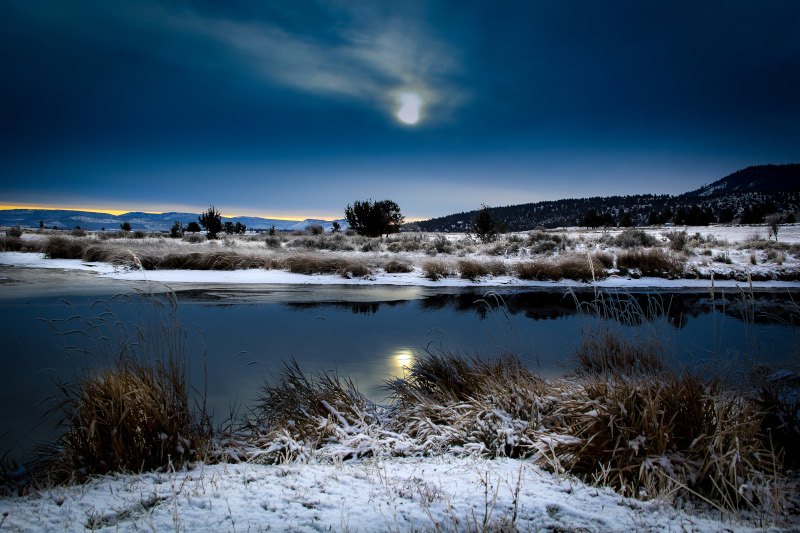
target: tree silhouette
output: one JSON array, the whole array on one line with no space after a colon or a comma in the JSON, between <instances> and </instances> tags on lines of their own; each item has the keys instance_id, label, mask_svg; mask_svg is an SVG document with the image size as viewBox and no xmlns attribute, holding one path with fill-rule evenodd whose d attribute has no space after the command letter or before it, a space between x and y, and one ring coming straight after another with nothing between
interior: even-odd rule
<instances>
[{"instance_id":1,"label":"tree silhouette","mask_svg":"<svg viewBox=\"0 0 800 533\"><path fill-rule=\"evenodd\" d=\"M405 220L397 203L390 200L375 202L371 200L365 201L355 201L352 206L348 204L345 210L345 217L350 227L360 235L371 237L377 237L384 234L396 233Z\"/></svg>"},{"instance_id":2,"label":"tree silhouette","mask_svg":"<svg viewBox=\"0 0 800 533\"><path fill-rule=\"evenodd\" d=\"M484 204L483 203L481 208L472 220L471 231L484 243L492 241L497 237L497 224L492 215L489 207Z\"/></svg>"},{"instance_id":3,"label":"tree silhouette","mask_svg":"<svg viewBox=\"0 0 800 533\"><path fill-rule=\"evenodd\" d=\"M223 225L221 215L219 211L218 212L212 204L208 210L199 217L198 218L200 224L207 232L208 239L214 239L217 235L223 229Z\"/></svg>"}]
</instances>

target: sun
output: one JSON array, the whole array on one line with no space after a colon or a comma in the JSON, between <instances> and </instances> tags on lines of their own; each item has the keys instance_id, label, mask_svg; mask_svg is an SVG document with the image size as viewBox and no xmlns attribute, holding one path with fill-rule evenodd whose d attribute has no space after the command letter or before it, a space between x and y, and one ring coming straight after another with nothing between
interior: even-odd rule
<instances>
[{"instance_id":1,"label":"sun","mask_svg":"<svg viewBox=\"0 0 800 533\"><path fill-rule=\"evenodd\" d=\"M419 95L415 93L401 93L399 96L400 106L396 114L397 118L402 122L406 124L413 125L419 121L420 117L420 108L422 104L422 101Z\"/></svg>"}]
</instances>

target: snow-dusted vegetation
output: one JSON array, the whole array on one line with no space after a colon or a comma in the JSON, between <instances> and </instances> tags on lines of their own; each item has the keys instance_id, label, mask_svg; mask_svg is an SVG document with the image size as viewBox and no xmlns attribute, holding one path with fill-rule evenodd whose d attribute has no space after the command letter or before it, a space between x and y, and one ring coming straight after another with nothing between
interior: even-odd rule
<instances>
[{"instance_id":1,"label":"snow-dusted vegetation","mask_svg":"<svg viewBox=\"0 0 800 533\"><path fill-rule=\"evenodd\" d=\"M266 235L230 235L210 241L202 233L173 240L165 235L140 232L77 232L29 231L0 238L0 250L38 253L23 259L8 253L0 255L0 262L19 264L39 263L38 258L79 260L84 263L104 263L114 266L114 276L170 281L188 280L186 275L174 271L235 272L242 282L258 283L293 282L281 272L313 277L294 280L303 283L352 282L370 284L536 284L556 282L599 282L636 285L638 279L669 280L672 286L691 285L692 280L780 281L789 282L800 280L800 225L767 226L656 227L600 230L570 229L505 234L484 242L468 234L403 233L373 238L347 234L304 231ZM191 280L214 279L192 274Z\"/></svg>"},{"instance_id":2,"label":"snow-dusted vegetation","mask_svg":"<svg viewBox=\"0 0 800 533\"><path fill-rule=\"evenodd\" d=\"M751 363L743 373L730 373L726 367L673 367L669 345L659 336L654 311L626 298L600 293L582 312L601 321L586 329L562 376L546 377L522 364L514 353L466 355L434 350L415 353L402 376L388 383L392 401L382 406L366 398L349 378L333 373L304 374L292 360L267 377L252 412L211 427L200 393L188 391L183 347L185 336L177 317L177 302L169 293L160 299L141 293L135 296L136 322L121 321L99 301L92 317L74 317L52 324L60 335L92 338L91 355L102 360L101 370L82 370L71 383L62 383L50 406L60 421L61 434L27 463L3 468L1 520L14 530L40 529L319 530L525 531L530 530L749 530L766 527L786 531L798 526L797 436L799 427L796 376ZM633 336L625 330L632 324L643 324ZM756 344L747 358L758 361ZM800 320L800 309L793 309L792 320ZM495 313L505 312L500 298ZM742 306L751 304L745 292ZM82 358L88 351L75 347Z\"/></svg>"}]
</instances>

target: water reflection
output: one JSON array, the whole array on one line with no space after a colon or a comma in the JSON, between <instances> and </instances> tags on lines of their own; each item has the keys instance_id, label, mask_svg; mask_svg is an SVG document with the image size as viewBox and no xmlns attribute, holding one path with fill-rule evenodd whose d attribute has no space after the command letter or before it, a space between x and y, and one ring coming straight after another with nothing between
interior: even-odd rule
<instances>
[{"instance_id":1,"label":"water reflection","mask_svg":"<svg viewBox=\"0 0 800 533\"><path fill-rule=\"evenodd\" d=\"M326 288L315 293L313 289L260 292L249 291L239 300L235 291L227 289L211 297L198 293L178 293L180 319L187 331L190 380L197 390L204 390L203 376L208 375L208 401L218 421L228 415L230 404L250 405L271 373L279 372L282 362L294 357L304 372L332 371L352 378L362 392L378 401L386 400L385 380L403 375L403 368L410 365L414 351L437 348L490 355L506 349L518 354L527 364L546 373L557 373L576 347L584 321L578 311L595 297L592 293L498 291L498 298L467 290L423 291L380 291L389 301L380 301L365 289ZM55 298L34 298L0 303L0 334L4 340L4 373L0 390L0 426L12 430L0 439L0 448L29 449L50 430L34 430L40 413L32 407L53 392L49 375L69 380L71 367L48 325L38 319L54 319L89 313L94 300L74 300L71 309ZM692 363L714 356L733 358L745 353L748 339L761 339L763 357L786 363L800 359L792 328L775 322L789 318L793 300L785 293L760 293L753 302L743 304L739 295L719 293L712 299L709 293L678 293L657 295L657 309L667 333L675 337L675 354ZM631 294L630 299L646 309L655 300L644 294ZM746 326L741 317L755 310L756 325ZM123 316L136 316L117 306L113 311Z\"/></svg>"}]
</instances>

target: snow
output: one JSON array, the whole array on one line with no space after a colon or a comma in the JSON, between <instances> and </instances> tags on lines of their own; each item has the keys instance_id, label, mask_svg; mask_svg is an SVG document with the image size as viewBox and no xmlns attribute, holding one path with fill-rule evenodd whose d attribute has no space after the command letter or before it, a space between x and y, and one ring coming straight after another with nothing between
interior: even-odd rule
<instances>
[{"instance_id":1,"label":"snow","mask_svg":"<svg viewBox=\"0 0 800 533\"><path fill-rule=\"evenodd\" d=\"M365 278L344 278L338 275L313 275L297 274L281 270L254 269L230 271L170 270L143 271L125 268L118 268L106 263L97 263L66 259L46 259L43 254L16 252L0 252L0 264L22 267L85 271L94 273L101 277L132 281L152 281L171 284L180 283L286 285L378 285L440 287L495 287L568 288L594 287L607 289L622 288L633 290L649 290L707 289L712 282L702 279L670 279L647 277L636 279L614 276L591 283L567 280L553 281L521 280L513 276L496 276L474 281L451 277L434 281L424 278L420 269L404 274L377 273ZM773 281L753 281L752 286L757 289L800 288L800 282ZM714 280L715 288L734 288L749 284L734 280Z\"/></svg>"},{"instance_id":2,"label":"snow","mask_svg":"<svg viewBox=\"0 0 800 533\"><path fill-rule=\"evenodd\" d=\"M42 489L28 496L0 499L0 526L15 531L83 531L90 529L110 531L268 531L395 531L428 530L455 531L499 530L515 516L517 531L654 531L737 532L764 531L728 517L719 517L702 510L678 510L660 501L645 502L622 497L609 489L589 486L571 477L548 473L526 460L444 456L424 458L374 458L329 462L287 463L279 465L240 464L197 465L192 470L99 477L83 485ZM793 524L773 531L789 530Z\"/></svg>"}]
</instances>

